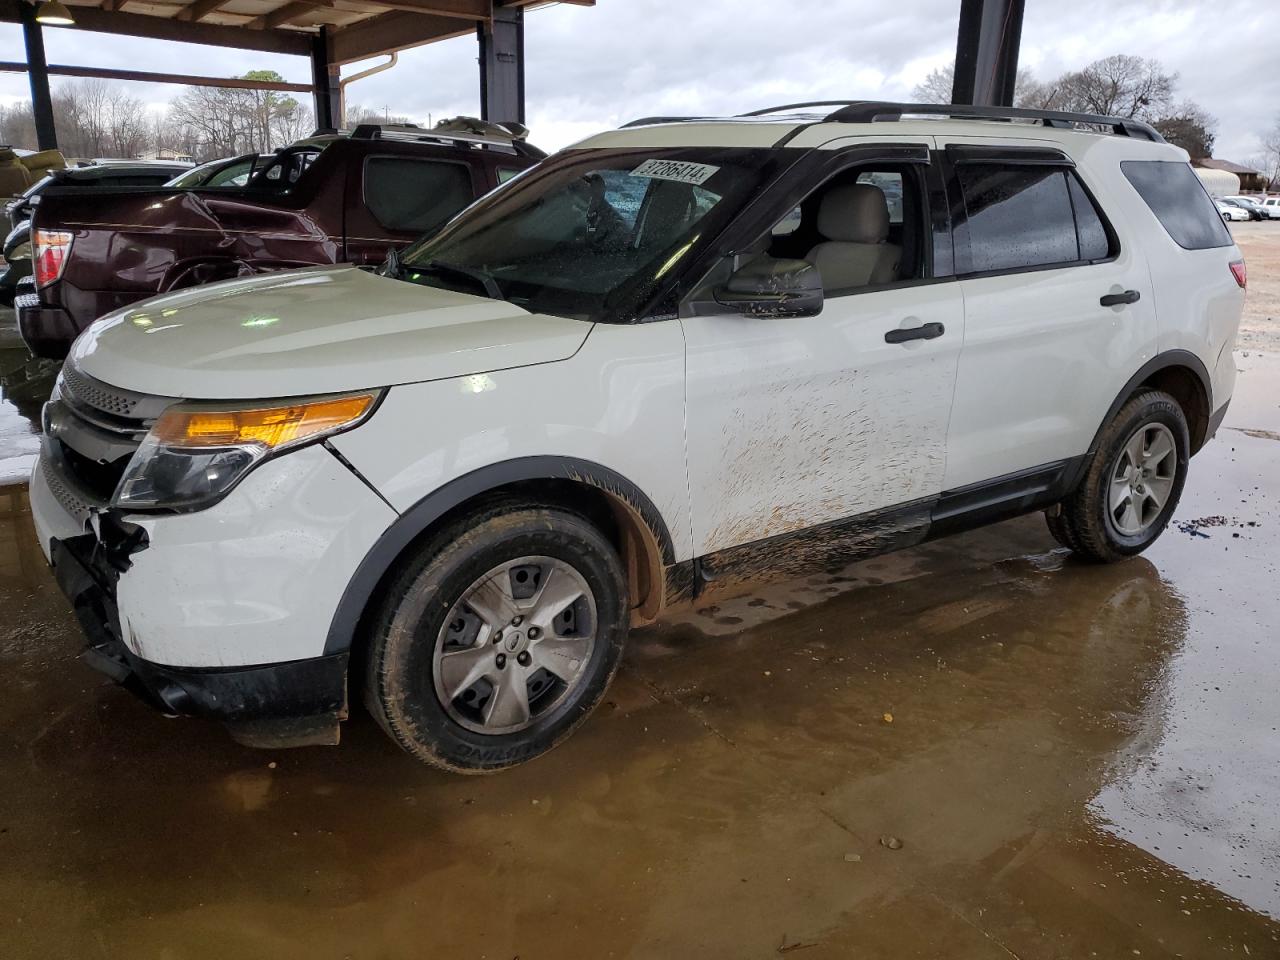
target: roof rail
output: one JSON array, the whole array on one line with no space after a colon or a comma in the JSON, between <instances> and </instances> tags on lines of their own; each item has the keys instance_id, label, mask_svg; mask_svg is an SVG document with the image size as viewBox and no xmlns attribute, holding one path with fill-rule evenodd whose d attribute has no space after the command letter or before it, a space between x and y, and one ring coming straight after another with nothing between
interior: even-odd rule
<instances>
[{"instance_id":1,"label":"roof rail","mask_svg":"<svg viewBox=\"0 0 1280 960\"><path fill-rule=\"evenodd\" d=\"M545 152L522 140L512 137L494 136L430 129L411 124L359 124L351 131L350 138L370 140L377 139L400 140L448 145L467 144L477 148L494 149L540 160L546 156Z\"/></svg>"},{"instance_id":2,"label":"roof rail","mask_svg":"<svg viewBox=\"0 0 1280 960\"><path fill-rule=\"evenodd\" d=\"M623 124L620 129L656 124L666 123L687 122L709 119L710 118L687 116L650 116L633 120Z\"/></svg>"},{"instance_id":3,"label":"roof rail","mask_svg":"<svg viewBox=\"0 0 1280 960\"><path fill-rule=\"evenodd\" d=\"M751 112L743 116L759 116L798 108L835 106L839 108L824 117L825 122L856 123L899 120L904 114L928 115L967 119L1020 120L1036 120L1048 128L1073 129L1082 125L1107 128L1114 134L1144 139L1159 143L1167 142L1151 125L1136 119L1094 114L998 106L979 106L963 104L931 104L866 101L821 101L816 102L790 104Z\"/></svg>"}]
</instances>

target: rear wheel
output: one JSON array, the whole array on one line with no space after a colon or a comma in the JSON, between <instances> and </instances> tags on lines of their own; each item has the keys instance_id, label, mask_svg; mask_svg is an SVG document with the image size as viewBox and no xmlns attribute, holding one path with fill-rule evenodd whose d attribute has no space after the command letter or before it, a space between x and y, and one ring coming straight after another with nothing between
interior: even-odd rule
<instances>
[{"instance_id":1,"label":"rear wheel","mask_svg":"<svg viewBox=\"0 0 1280 960\"><path fill-rule=\"evenodd\" d=\"M371 639L365 701L378 722L404 749L425 762L457 772L476 773L493 771L536 757L562 741L597 705L618 667L628 625L626 581L618 556L606 538L586 518L558 508L508 504L488 509L440 532L411 559L385 598Z\"/></svg>"},{"instance_id":2,"label":"rear wheel","mask_svg":"<svg viewBox=\"0 0 1280 960\"><path fill-rule=\"evenodd\" d=\"M1083 558L1099 562L1110 562L1140 553L1160 536L1176 508L1185 480L1190 454L1189 432L1184 413L1175 398L1161 391L1145 390L1130 398L1102 432L1095 456L1081 484L1060 504L1058 512L1047 515L1050 532L1059 542Z\"/></svg>"}]
</instances>

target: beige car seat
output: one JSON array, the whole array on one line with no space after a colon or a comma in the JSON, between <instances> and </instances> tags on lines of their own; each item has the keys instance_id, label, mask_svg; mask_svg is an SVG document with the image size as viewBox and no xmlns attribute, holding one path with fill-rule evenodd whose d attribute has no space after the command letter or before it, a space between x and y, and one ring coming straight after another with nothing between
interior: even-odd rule
<instances>
[{"instance_id":1,"label":"beige car seat","mask_svg":"<svg viewBox=\"0 0 1280 960\"><path fill-rule=\"evenodd\" d=\"M817 267L823 279L823 287L828 291L891 282L897 278L902 251L900 247L888 243L889 223L888 207L883 191L871 184L848 184L832 188L822 198L817 217L817 230L826 240L815 245L805 258Z\"/></svg>"}]
</instances>

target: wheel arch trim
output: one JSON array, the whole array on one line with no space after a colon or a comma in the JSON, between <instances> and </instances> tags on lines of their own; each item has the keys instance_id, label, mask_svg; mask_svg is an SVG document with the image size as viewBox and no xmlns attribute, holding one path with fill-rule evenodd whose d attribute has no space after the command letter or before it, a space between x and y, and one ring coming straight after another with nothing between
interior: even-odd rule
<instances>
[{"instance_id":1,"label":"wheel arch trim","mask_svg":"<svg viewBox=\"0 0 1280 960\"><path fill-rule=\"evenodd\" d=\"M1207 367L1195 353L1181 349L1172 349L1158 354L1143 364L1127 382L1113 401L1098 427L1088 449L1089 458L1096 454L1101 435L1106 426L1142 383L1163 370L1178 367L1189 368L1197 378L1204 392L1207 406L1207 415L1211 416L1214 411L1212 384Z\"/></svg>"},{"instance_id":2,"label":"wheel arch trim","mask_svg":"<svg viewBox=\"0 0 1280 960\"><path fill-rule=\"evenodd\" d=\"M402 512L370 548L348 582L331 622L324 648L325 656L350 650L369 603L387 573L415 539L446 514L478 496L521 481L542 480L566 480L593 487L627 506L652 534L664 566L675 564L674 546L668 526L651 499L637 485L607 466L573 457L542 455L517 458L488 465L449 481Z\"/></svg>"}]
</instances>

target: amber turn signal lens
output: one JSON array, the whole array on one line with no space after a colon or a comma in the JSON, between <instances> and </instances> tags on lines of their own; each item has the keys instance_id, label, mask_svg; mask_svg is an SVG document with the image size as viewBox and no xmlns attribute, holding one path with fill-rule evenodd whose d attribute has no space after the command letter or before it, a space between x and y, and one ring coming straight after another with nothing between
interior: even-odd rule
<instances>
[{"instance_id":1,"label":"amber turn signal lens","mask_svg":"<svg viewBox=\"0 0 1280 960\"><path fill-rule=\"evenodd\" d=\"M374 394L356 395L299 402L288 405L249 409L207 410L178 407L166 411L152 428L152 436L158 444L173 447L217 447L255 445L272 450L339 429L363 417L374 404Z\"/></svg>"}]
</instances>

